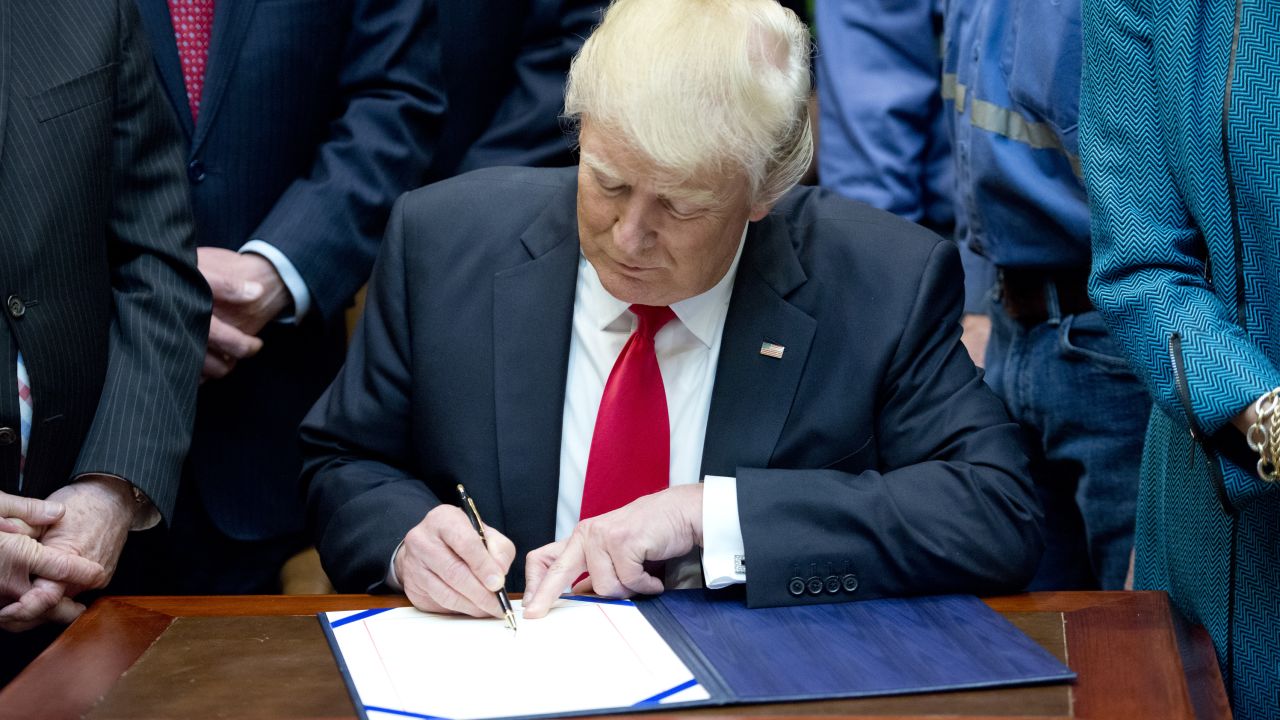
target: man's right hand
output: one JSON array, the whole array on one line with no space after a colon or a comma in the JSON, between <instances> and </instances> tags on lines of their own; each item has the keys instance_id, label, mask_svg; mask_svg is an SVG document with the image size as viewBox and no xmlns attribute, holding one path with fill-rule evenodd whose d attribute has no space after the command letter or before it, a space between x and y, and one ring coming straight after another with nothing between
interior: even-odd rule
<instances>
[{"instance_id":1,"label":"man's right hand","mask_svg":"<svg viewBox=\"0 0 1280 720\"><path fill-rule=\"evenodd\" d=\"M31 589L33 575L87 585L97 585L105 582L108 572L99 564L70 553L43 545L38 540L48 526L60 520L65 515L65 506L60 503L13 495L0 492L0 605L6 605L24 595ZM51 619L69 623L84 610L83 606L65 598L51 615ZM29 628L29 623L0 620L0 630L16 632Z\"/></svg>"},{"instance_id":2,"label":"man's right hand","mask_svg":"<svg viewBox=\"0 0 1280 720\"><path fill-rule=\"evenodd\" d=\"M102 565L65 551L47 547L35 539L19 533L3 532L0 536L0 597L6 606L24 596L32 589L32 576L67 584L86 587L102 587L110 576ZM68 623L84 611L84 606L62 596L48 615L47 619L58 622ZM19 632L38 624L26 620L0 619L0 631Z\"/></svg>"},{"instance_id":3,"label":"man's right hand","mask_svg":"<svg viewBox=\"0 0 1280 720\"><path fill-rule=\"evenodd\" d=\"M488 549L461 509L453 505L443 504L427 513L424 519L408 533L394 559L395 573L408 598L418 609L431 612L459 613L479 617L503 617L495 592L503 586L504 579L515 557L515 545L493 527L485 526Z\"/></svg>"},{"instance_id":4,"label":"man's right hand","mask_svg":"<svg viewBox=\"0 0 1280 720\"><path fill-rule=\"evenodd\" d=\"M118 478L99 475L86 475L52 493L48 499L65 507L63 516L43 531L39 538L44 553L60 553L89 562L103 571L87 583L61 578L32 569L31 587L14 602L0 608L0 627L11 630L22 630L46 622L70 623L85 609L71 599L83 590L100 588L110 580L132 523L141 506L137 504L127 483Z\"/></svg>"}]
</instances>

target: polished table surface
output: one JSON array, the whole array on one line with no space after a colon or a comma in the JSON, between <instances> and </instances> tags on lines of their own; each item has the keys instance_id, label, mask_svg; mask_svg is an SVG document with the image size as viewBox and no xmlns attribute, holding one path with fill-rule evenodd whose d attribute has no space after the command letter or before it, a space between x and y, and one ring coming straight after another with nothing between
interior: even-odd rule
<instances>
[{"instance_id":1,"label":"polished table surface","mask_svg":"<svg viewBox=\"0 0 1280 720\"><path fill-rule=\"evenodd\" d=\"M136 718L352 718L357 716L314 613L320 612L406 605L404 598L355 595L321 596L185 597L110 597L97 602L0 694L0 718L90 718L101 720ZM1078 673L1078 681L1068 684L770 705L742 705L639 715L745 717L952 718L1120 718L1124 720L1218 719L1231 717L1211 644L1203 629L1188 627L1172 613L1165 594L1152 592L1056 592L989 598L985 601Z\"/></svg>"}]
</instances>

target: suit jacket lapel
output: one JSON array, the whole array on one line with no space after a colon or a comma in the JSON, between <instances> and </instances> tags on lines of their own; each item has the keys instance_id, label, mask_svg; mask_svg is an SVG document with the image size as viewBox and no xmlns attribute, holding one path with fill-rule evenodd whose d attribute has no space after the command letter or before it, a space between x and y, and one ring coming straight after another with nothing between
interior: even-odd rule
<instances>
[{"instance_id":1,"label":"suit jacket lapel","mask_svg":"<svg viewBox=\"0 0 1280 720\"><path fill-rule=\"evenodd\" d=\"M521 237L531 261L496 274L494 285L494 378L499 479L505 528L515 543L529 549L542 545L554 534L559 469L561 433L579 251L575 217L575 183L570 182L563 197L559 197Z\"/></svg>"},{"instance_id":2,"label":"suit jacket lapel","mask_svg":"<svg viewBox=\"0 0 1280 720\"><path fill-rule=\"evenodd\" d=\"M192 142L192 155L199 151L217 111L235 64L251 18L256 0L219 0L216 4L206 76L203 88L199 124L195 127Z\"/></svg>"},{"instance_id":3,"label":"suit jacket lapel","mask_svg":"<svg viewBox=\"0 0 1280 720\"><path fill-rule=\"evenodd\" d=\"M189 144L193 134L193 123L174 33L171 16L167 0L137 0L140 13L163 85L187 138Z\"/></svg>"},{"instance_id":4,"label":"suit jacket lapel","mask_svg":"<svg viewBox=\"0 0 1280 720\"><path fill-rule=\"evenodd\" d=\"M784 219L771 215L751 227L735 284L723 333L702 458L702 474L735 476L739 467L767 468L792 403L817 324L814 318L784 300L789 293L807 280L793 249ZM762 355L760 347L766 342L785 347L781 359Z\"/></svg>"}]
</instances>

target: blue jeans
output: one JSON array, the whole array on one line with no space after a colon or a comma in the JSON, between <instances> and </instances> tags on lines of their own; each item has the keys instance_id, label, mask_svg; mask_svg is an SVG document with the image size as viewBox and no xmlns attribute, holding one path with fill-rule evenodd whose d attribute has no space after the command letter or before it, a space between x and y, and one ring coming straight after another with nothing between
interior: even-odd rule
<instances>
[{"instance_id":1,"label":"blue jeans","mask_svg":"<svg viewBox=\"0 0 1280 720\"><path fill-rule=\"evenodd\" d=\"M995 299L990 308L992 327L986 355L986 382L1005 402L1013 419L1022 426L1031 462L1032 474L1045 511L1047 549L1029 589L1122 589L1131 553L1140 462L1151 400L1142 384L1133 373L1097 312L1062 316L1050 291L1047 321L1028 327L1010 318Z\"/></svg>"}]
</instances>

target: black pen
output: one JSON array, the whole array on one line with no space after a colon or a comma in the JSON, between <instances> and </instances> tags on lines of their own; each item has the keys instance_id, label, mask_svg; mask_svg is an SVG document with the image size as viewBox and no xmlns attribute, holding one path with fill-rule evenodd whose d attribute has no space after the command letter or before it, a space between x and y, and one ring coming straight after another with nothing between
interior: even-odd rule
<instances>
[{"instance_id":1,"label":"black pen","mask_svg":"<svg viewBox=\"0 0 1280 720\"><path fill-rule=\"evenodd\" d=\"M486 549L488 549L487 541L480 516L473 500L467 493L463 485L458 483L457 488L459 494L462 508L467 516L473 527L478 533ZM504 586L495 593L503 611L507 625L513 632L517 630L514 612L507 593Z\"/></svg>"}]
</instances>

